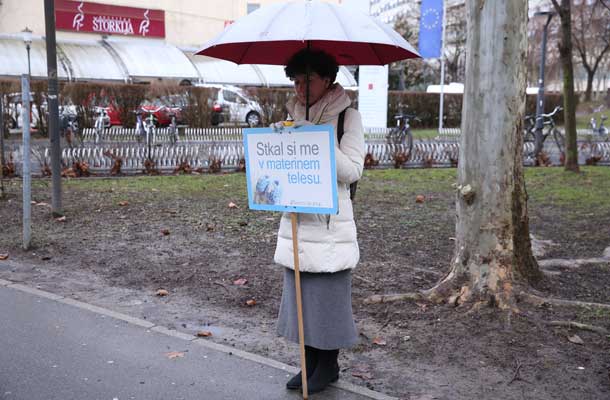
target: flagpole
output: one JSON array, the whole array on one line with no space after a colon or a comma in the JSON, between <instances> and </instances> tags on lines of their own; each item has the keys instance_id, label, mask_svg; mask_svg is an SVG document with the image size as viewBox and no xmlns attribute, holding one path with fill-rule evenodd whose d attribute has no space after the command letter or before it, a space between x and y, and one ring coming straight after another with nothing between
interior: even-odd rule
<instances>
[{"instance_id":1,"label":"flagpole","mask_svg":"<svg viewBox=\"0 0 610 400\"><path fill-rule=\"evenodd\" d=\"M439 134L443 127L444 99L445 63L444 51L445 49L446 23L446 7L443 0L443 10L442 33L442 42L440 58L441 64L441 71L440 94L439 117Z\"/></svg>"}]
</instances>

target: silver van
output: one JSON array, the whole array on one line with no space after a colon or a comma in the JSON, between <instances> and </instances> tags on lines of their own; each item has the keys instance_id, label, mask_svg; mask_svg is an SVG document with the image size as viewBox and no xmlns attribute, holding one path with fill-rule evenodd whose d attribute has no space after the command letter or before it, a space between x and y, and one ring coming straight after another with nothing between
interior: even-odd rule
<instances>
[{"instance_id":1,"label":"silver van","mask_svg":"<svg viewBox=\"0 0 610 400\"><path fill-rule=\"evenodd\" d=\"M212 125L218 125L222 124L233 125L244 125L252 127L260 126L262 123L262 109L259 103L251 98L245 91L238 87L230 85L216 85L206 84L202 87L209 87L218 89L217 95L213 102L213 110Z\"/></svg>"}]
</instances>

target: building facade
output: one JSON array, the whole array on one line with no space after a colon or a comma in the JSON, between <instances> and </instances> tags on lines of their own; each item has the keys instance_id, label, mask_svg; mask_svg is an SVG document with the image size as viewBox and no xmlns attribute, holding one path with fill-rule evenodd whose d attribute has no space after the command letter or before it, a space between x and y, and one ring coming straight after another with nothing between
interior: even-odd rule
<instances>
[{"instance_id":1,"label":"building facade","mask_svg":"<svg viewBox=\"0 0 610 400\"><path fill-rule=\"evenodd\" d=\"M96 81L151 82L168 81L174 83L229 83L239 85L291 85L280 66L237 65L229 62L193 55L196 51L235 20L260 7L279 0L208 0L204 2L193 0L102 0L89 1L55 0L58 78L70 81ZM1 0L0 5L0 77L16 77L30 70L34 79L47 77L44 3L40 0ZM355 86L355 80L343 67L338 79L344 86ZM26 53L25 41L30 42ZM32 31L29 35L24 30Z\"/></svg>"}]
</instances>

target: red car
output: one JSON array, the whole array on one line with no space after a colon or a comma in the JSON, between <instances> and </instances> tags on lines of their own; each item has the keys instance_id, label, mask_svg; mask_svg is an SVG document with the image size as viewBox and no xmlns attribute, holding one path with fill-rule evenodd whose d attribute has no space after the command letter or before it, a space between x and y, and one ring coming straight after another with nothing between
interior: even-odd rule
<instances>
[{"instance_id":1,"label":"red car","mask_svg":"<svg viewBox=\"0 0 610 400\"><path fill-rule=\"evenodd\" d=\"M156 121L156 125L161 126L168 126L171 122L172 113L176 116L177 122L181 120L181 109L178 107L171 107L167 102L162 99L154 99L153 101L146 100L141 104L140 109L144 112L145 116L152 112Z\"/></svg>"}]
</instances>

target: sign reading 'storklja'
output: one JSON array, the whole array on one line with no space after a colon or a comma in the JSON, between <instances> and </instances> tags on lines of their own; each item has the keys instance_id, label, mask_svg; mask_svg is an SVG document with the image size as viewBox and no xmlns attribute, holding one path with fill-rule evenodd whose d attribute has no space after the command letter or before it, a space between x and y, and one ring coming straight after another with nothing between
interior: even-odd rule
<instances>
[{"instance_id":1,"label":"sign reading 'storklja'","mask_svg":"<svg viewBox=\"0 0 610 400\"><path fill-rule=\"evenodd\" d=\"M56 29L61 30L107 34L165 38L165 24L164 11L130 7L118 6L88 2L64 0L55 0Z\"/></svg>"},{"instance_id":2,"label":"sign reading 'storklja'","mask_svg":"<svg viewBox=\"0 0 610 400\"><path fill-rule=\"evenodd\" d=\"M338 212L334 138L333 126L323 125L295 128L285 128L280 134L269 128L252 128L243 130L249 204L250 209L261 210L327 214L334 214Z\"/></svg>"}]
</instances>

